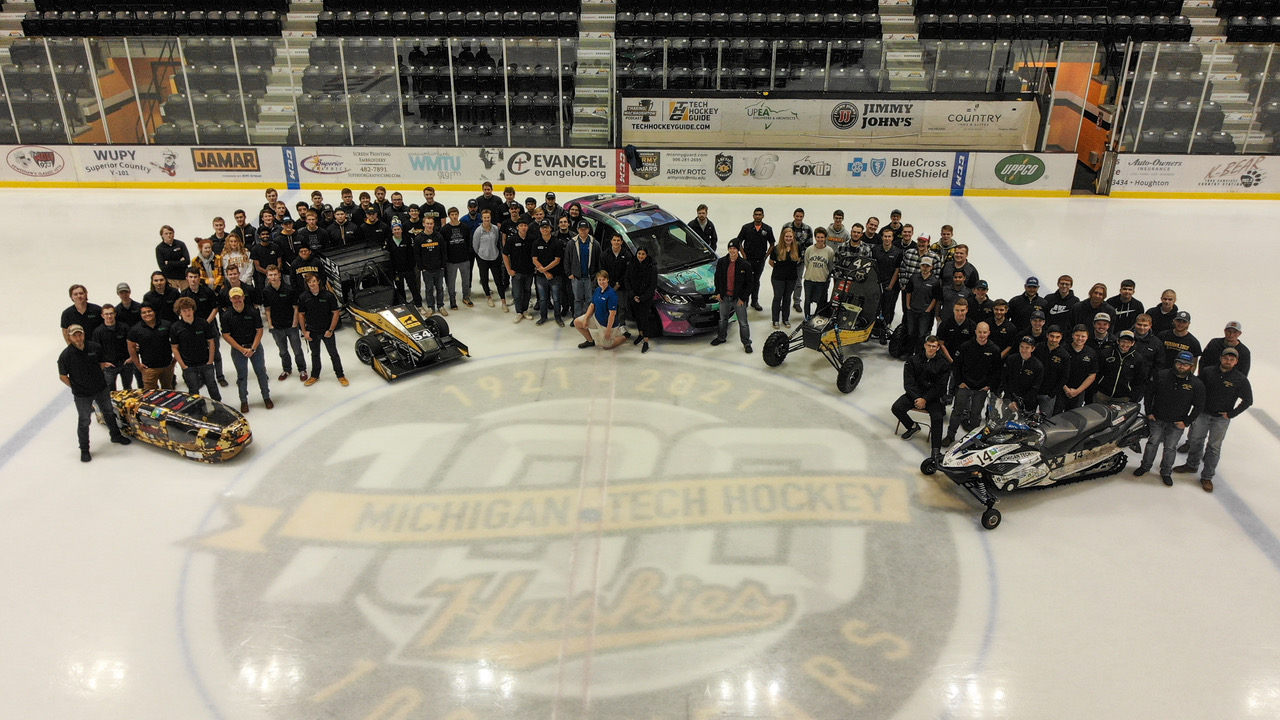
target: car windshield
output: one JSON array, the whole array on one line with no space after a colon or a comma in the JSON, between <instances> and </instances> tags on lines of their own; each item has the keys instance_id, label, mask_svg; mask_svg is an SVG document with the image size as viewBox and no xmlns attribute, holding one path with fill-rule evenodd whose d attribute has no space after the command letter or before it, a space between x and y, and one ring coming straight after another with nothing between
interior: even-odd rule
<instances>
[{"instance_id":1,"label":"car windshield","mask_svg":"<svg viewBox=\"0 0 1280 720\"><path fill-rule=\"evenodd\" d=\"M616 219L625 228L633 250L643 247L654 260L658 272L663 274L716 261L716 255L679 219L661 210L655 210L624 215Z\"/></svg>"}]
</instances>

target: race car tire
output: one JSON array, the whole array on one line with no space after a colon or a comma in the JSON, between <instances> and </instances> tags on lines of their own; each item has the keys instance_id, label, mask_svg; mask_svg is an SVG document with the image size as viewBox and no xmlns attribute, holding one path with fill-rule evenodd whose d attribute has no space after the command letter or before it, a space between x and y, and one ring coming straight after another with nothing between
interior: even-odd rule
<instances>
[{"instance_id":1,"label":"race car tire","mask_svg":"<svg viewBox=\"0 0 1280 720\"><path fill-rule=\"evenodd\" d=\"M375 357L382 353L381 343L377 339L367 336L362 336L357 339L355 343L355 349L357 357L361 362L367 365L371 365Z\"/></svg>"},{"instance_id":2,"label":"race car tire","mask_svg":"<svg viewBox=\"0 0 1280 720\"><path fill-rule=\"evenodd\" d=\"M843 393L847 394L852 392L858 385L863 375L863 362L860 357L855 356L845 359L839 369L837 377L837 388Z\"/></svg>"},{"instance_id":3,"label":"race car tire","mask_svg":"<svg viewBox=\"0 0 1280 720\"><path fill-rule=\"evenodd\" d=\"M921 472L926 475L934 475L937 471L937 462L935 458L929 457L922 461L920 468Z\"/></svg>"},{"instance_id":4,"label":"race car tire","mask_svg":"<svg viewBox=\"0 0 1280 720\"><path fill-rule=\"evenodd\" d=\"M766 365L774 367L781 365L787 356L788 352L789 338L787 334L778 330L769 335L764 344L762 353L762 357Z\"/></svg>"},{"instance_id":5,"label":"race car tire","mask_svg":"<svg viewBox=\"0 0 1280 720\"><path fill-rule=\"evenodd\" d=\"M425 323L435 336L439 338L449 335L449 325L440 315L433 315L425 319Z\"/></svg>"},{"instance_id":6,"label":"race car tire","mask_svg":"<svg viewBox=\"0 0 1280 720\"><path fill-rule=\"evenodd\" d=\"M982 527L987 530L992 530L999 526L1002 518L1000 511L994 508L989 508L982 513L981 520Z\"/></svg>"}]
</instances>

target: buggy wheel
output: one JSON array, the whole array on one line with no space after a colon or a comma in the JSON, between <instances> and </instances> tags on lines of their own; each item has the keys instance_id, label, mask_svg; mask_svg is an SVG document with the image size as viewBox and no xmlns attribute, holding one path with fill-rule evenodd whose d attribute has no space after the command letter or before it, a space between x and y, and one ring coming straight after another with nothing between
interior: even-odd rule
<instances>
[{"instance_id":1,"label":"buggy wheel","mask_svg":"<svg viewBox=\"0 0 1280 720\"><path fill-rule=\"evenodd\" d=\"M926 475L932 475L936 473L938 468L936 459L932 457L928 457L920 464L920 471Z\"/></svg>"},{"instance_id":2,"label":"buggy wheel","mask_svg":"<svg viewBox=\"0 0 1280 720\"><path fill-rule=\"evenodd\" d=\"M433 315L425 319L425 323L432 332L437 338L441 338L449 334L449 327L447 322L439 315Z\"/></svg>"},{"instance_id":3,"label":"buggy wheel","mask_svg":"<svg viewBox=\"0 0 1280 720\"><path fill-rule=\"evenodd\" d=\"M863 363L860 357L854 356L845 359L840 366L837 377L837 388L843 393L850 393L858 386L863 374Z\"/></svg>"},{"instance_id":4,"label":"buggy wheel","mask_svg":"<svg viewBox=\"0 0 1280 720\"><path fill-rule=\"evenodd\" d=\"M778 330L769 335L764 344L762 353L762 357L766 365L773 367L779 366L785 359L788 353L789 338L787 334Z\"/></svg>"},{"instance_id":5,"label":"buggy wheel","mask_svg":"<svg viewBox=\"0 0 1280 720\"><path fill-rule=\"evenodd\" d=\"M992 530L999 526L1002 518L1000 511L994 508L989 508L982 513L981 522L983 528L987 530Z\"/></svg>"},{"instance_id":6,"label":"buggy wheel","mask_svg":"<svg viewBox=\"0 0 1280 720\"><path fill-rule=\"evenodd\" d=\"M381 352L381 343L372 337L366 336L362 336L356 340L355 347L357 358L363 363L367 365L371 365L374 358Z\"/></svg>"}]
</instances>

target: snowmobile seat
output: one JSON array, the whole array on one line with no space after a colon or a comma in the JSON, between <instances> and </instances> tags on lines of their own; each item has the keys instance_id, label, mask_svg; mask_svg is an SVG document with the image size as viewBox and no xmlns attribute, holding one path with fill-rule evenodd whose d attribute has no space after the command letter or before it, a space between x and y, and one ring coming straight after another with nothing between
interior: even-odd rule
<instances>
[{"instance_id":1,"label":"snowmobile seat","mask_svg":"<svg viewBox=\"0 0 1280 720\"><path fill-rule=\"evenodd\" d=\"M1042 454L1047 457L1069 451L1076 442L1096 430L1103 428L1113 417L1107 406L1094 404L1061 413L1042 423L1039 428L1044 434L1044 442L1041 449Z\"/></svg>"}]
</instances>

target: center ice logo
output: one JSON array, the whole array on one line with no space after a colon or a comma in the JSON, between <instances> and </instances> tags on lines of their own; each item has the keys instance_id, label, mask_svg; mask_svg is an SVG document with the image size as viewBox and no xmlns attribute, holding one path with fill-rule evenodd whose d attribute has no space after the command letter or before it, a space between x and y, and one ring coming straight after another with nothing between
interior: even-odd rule
<instances>
[{"instance_id":1,"label":"center ice logo","mask_svg":"<svg viewBox=\"0 0 1280 720\"><path fill-rule=\"evenodd\" d=\"M272 704L277 717L365 717L377 712L404 718L489 717L473 701L487 697L530 718L549 717L557 702L576 697L592 717L627 718L643 707L645 720L748 715L767 705L775 718L891 717L915 691L948 639L960 583L947 519L918 501L913 469L838 406L796 394L796 387L705 363L672 359L661 369L616 373L609 362L571 357L468 370L418 383L415 392L381 390L319 418L254 465L216 528L196 539L197 584L211 588L219 641L197 649L201 663L228 664L237 693L256 705L268 700L256 673L286 655L307 657L308 672L288 681L294 702ZM767 680L744 680L736 671L745 665L778 666L789 687L770 696ZM772 409L785 406L803 419L782 429Z\"/></svg>"}]
</instances>

